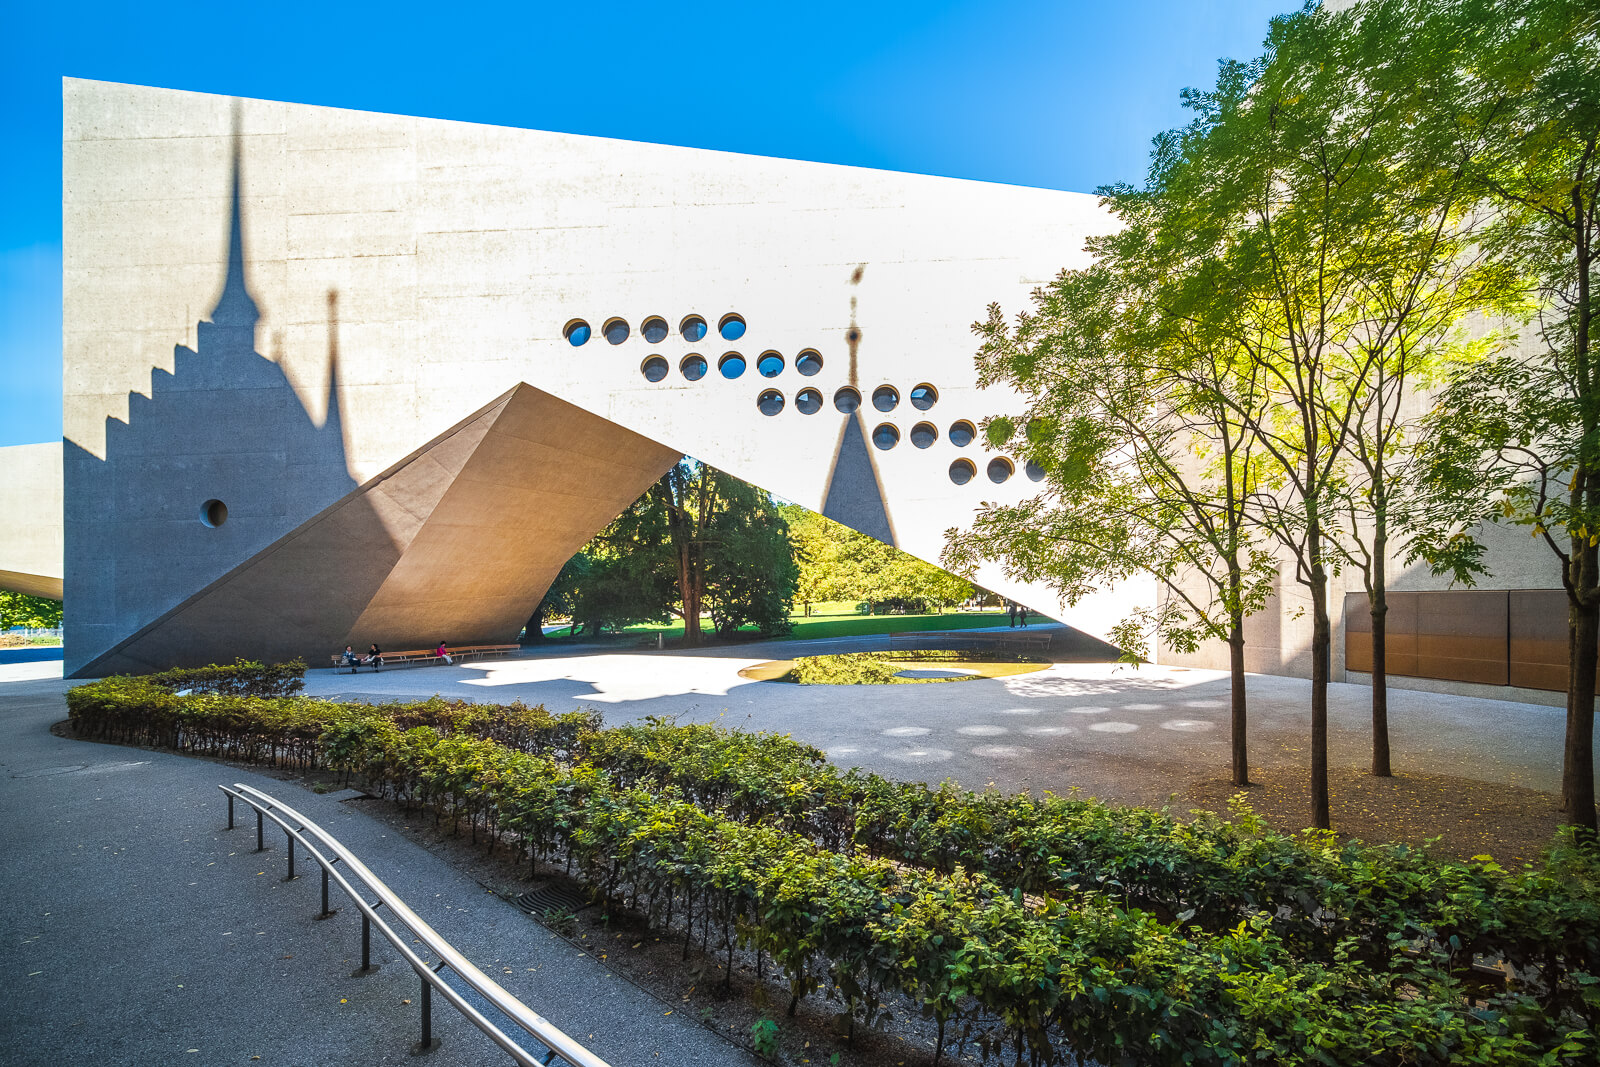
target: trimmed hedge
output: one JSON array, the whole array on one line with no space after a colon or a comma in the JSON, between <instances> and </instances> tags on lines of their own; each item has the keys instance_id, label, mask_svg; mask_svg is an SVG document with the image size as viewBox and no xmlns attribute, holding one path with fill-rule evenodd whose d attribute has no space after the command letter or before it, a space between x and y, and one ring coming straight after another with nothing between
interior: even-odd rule
<instances>
[{"instance_id":1,"label":"trimmed hedge","mask_svg":"<svg viewBox=\"0 0 1600 1067\"><path fill-rule=\"evenodd\" d=\"M1052 1065L1079 1054L1107 1063L1592 1063L1595 982L1564 951L1559 982L1521 975L1511 991L1470 1005L1450 968L1461 948L1402 953L1429 941L1390 931L1375 968L1361 936L1344 936L1316 957L1279 932L1303 927L1269 907L1251 907L1201 927L1199 903L1219 870L1246 884L1289 885L1299 866L1318 867L1313 886L1380 852L1342 849L1326 837L1286 838L1254 825L1205 824L1192 832L1156 813L1053 798L1042 801L911 787L827 769L819 752L786 739L657 724L600 731L597 717L430 701L374 707L295 698L179 697L142 679L112 679L68 692L73 721L84 733L264 762L329 767L362 775L373 788L527 851L575 864L606 897L628 901L656 923L729 957L742 944L779 967L795 998L836 986L854 1017L870 1022L889 991L920 1000L946 1038ZM1407 862L1457 889L1423 894L1482 927L1495 908L1501 935L1550 941L1540 923L1576 925L1593 911L1596 863L1569 848L1544 869L1510 876L1487 864L1447 865L1413 854ZM1359 893L1400 901L1388 888L1398 867L1385 854ZM1187 906L1170 920L1127 904L1164 893ZM1437 938L1440 914L1407 922ZM1127 876L1144 869L1161 889Z\"/></svg>"}]
</instances>

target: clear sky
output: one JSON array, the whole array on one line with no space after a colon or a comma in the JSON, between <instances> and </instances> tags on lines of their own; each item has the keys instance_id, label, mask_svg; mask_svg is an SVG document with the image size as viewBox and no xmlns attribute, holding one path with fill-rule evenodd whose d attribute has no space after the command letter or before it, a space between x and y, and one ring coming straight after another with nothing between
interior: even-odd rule
<instances>
[{"instance_id":1,"label":"clear sky","mask_svg":"<svg viewBox=\"0 0 1600 1067\"><path fill-rule=\"evenodd\" d=\"M1185 121L1179 90L1213 83L1216 60L1256 56L1270 15L1299 6L1292 0L924 0L915 3L829 0L777 3L520 2L504 4L342 3L23 2L0 3L0 98L6 131L0 177L0 446L60 438L60 77L67 76L585 134L1079 191L1142 177L1151 136Z\"/></svg>"}]
</instances>

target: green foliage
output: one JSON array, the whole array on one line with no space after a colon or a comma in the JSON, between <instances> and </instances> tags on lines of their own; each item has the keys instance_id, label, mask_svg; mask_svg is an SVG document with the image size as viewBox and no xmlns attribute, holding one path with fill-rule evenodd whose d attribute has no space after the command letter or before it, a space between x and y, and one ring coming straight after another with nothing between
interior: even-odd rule
<instances>
[{"instance_id":1,"label":"green foliage","mask_svg":"<svg viewBox=\"0 0 1600 1067\"><path fill-rule=\"evenodd\" d=\"M7 590L0 590L0 631L14 627L48 629L61 626L63 605L62 601L32 596Z\"/></svg>"},{"instance_id":2,"label":"green foliage","mask_svg":"<svg viewBox=\"0 0 1600 1067\"><path fill-rule=\"evenodd\" d=\"M282 765L331 765L362 775L370 788L538 857L566 857L612 905L630 903L652 923L718 954L743 946L771 959L797 999L836 986L851 1015L871 1023L888 992L904 992L984 1057L1012 1049L1033 1063L1300 1064L1579 1064L1593 1059L1600 914L1595 854L1563 839L1544 868L1507 873L1491 863L1441 864L1415 852L1340 846L1324 833L1281 838L1250 819L1180 825L1158 813L1048 797L1041 801L898 783L829 767L820 751L784 738L657 722L601 731L592 717L552 717L542 709L478 707L435 701L382 707L207 695L179 697L143 679L110 679L68 692L75 723L86 730L143 718L179 723L164 743ZM1467 1002L1457 974L1474 953L1500 954L1517 967L1512 988Z\"/></svg>"},{"instance_id":3,"label":"green foliage","mask_svg":"<svg viewBox=\"0 0 1600 1067\"><path fill-rule=\"evenodd\" d=\"M962 603L974 596L975 589L969 581L797 505L786 505L781 509L790 527L800 563L798 598L803 602L840 600L865 602L904 601L945 607Z\"/></svg>"},{"instance_id":4,"label":"green foliage","mask_svg":"<svg viewBox=\"0 0 1600 1067\"><path fill-rule=\"evenodd\" d=\"M860 685L909 684L968 680L990 676L978 673L965 674L949 678L921 678L899 677L899 673L922 664L928 665L970 663L1045 663L1038 658L1004 651L974 652L930 650L911 650L904 652L866 652L802 657L794 661L794 666L778 680L805 685Z\"/></svg>"},{"instance_id":5,"label":"green foliage","mask_svg":"<svg viewBox=\"0 0 1600 1067\"><path fill-rule=\"evenodd\" d=\"M763 1018L752 1024L750 1030L753 1048L757 1055L770 1059L776 1057L781 1050L779 1025L773 1020Z\"/></svg>"},{"instance_id":6,"label":"green foliage","mask_svg":"<svg viewBox=\"0 0 1600 1067\"><path fill-rule=\"evenodd\" d=\"M228 666L210 665L198 668L178 668L145 676L145 680L175 692L206 693L259 697L274 697L289 696L303 690L307 665L300 659L270 665L240 659Z\"/></svg>"}]
</instances>

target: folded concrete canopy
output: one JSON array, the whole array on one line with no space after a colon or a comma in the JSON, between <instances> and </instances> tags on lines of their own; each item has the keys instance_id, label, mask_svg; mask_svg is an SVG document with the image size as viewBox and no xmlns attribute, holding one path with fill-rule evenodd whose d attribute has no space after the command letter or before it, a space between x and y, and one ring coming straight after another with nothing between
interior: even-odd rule
<instances>
[{"instance_id":1,"label":"folded concrete canopy","mask_svg":"<svg viewBox=\"0 0 1600 1067\"><path fill-rule=\"evenodd\" d=\"M512 640L565 559L686 453L922 557L937 561L946 528L966 523L981 500L1016 501L1031 494L1038 471L984 448L977 428L985 416L1017 408L1016 397L976 386L970 325L993 299L1018 308L1031 288L1083 260L1083 238L1109 225L1091 196L713 152L67 79L64 86L65 571L68 673L87 676L248 657L321 656L345 646ZM1151 591L1125 586L1062 616L1097 636ZM979 581L1044 611L1061 611L1049 593L985 571Z\"/></svg>"}]
</instances>

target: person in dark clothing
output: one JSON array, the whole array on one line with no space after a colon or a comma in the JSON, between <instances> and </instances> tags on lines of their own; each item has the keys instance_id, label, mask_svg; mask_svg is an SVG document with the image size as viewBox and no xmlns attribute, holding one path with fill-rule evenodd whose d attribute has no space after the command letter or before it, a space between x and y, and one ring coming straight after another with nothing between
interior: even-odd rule
<instances>
[{"instance_id":1,"label":"person in dark clothing","mask_svg":"<svg viewBox=\"0 0 1600 1067\"><path fill-rule=\"evenodd\" d=\"M374 642L369 648L369 653L362 660L363 664L372 664L375 674L383 664L382 652Z\"/></svg>"},{"instance_id":2,"label":"person in dark clothing","mask_svg":"<svg viewBox=\"0 0 1600 1067\"><path fill-rule=\"evenodd\" d=\"M1017 627L1017 603L1007 600L1008 610L1009 626L1013 628Z\"/></svg>"}]
</instances>

